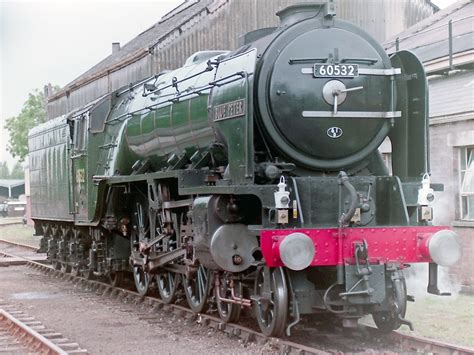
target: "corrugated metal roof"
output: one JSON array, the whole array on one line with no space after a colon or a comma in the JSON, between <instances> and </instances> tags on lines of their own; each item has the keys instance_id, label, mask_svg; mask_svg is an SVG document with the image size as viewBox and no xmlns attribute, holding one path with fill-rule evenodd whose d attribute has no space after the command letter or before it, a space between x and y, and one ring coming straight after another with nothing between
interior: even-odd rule
<instances>
[{"instance_id":1,"label":"corrugated metal roof","mask_svg":"<svg viewBox=\"0 0 474 355\"><path fill-rule=\"evenodd\" d=\"M66 87L72 86L78 82L92 76L121 62L140 53L141 49L145 54L149 48L159 43L162 38L166 37L169 33L179 29L180 26L185 23L191 18L202 12L213 0L188 0L174 10L167 14L158 22L121 47L120 50L112 54L69 83ZM187 7L183 5L189 3ZM175 11L179 9L181 11Z\"/></svg>"},{"instance_id":2,"label":"corrugated metal roof","mask_svg":"<svg viewBox=\"0 0 474 355\"><path fill-rule=\"evenodd\" d=\"M100 77L108 75L107 73L132 64L147 56L149 50L155 46L160 47L161 42L165 44L171 41L178 36L173 34L185 31L191 19L198 18L202 13L211 14L221 7L230 2L232 0L185 0L182 4L163 16L157 23L134 38L126 44L118 51L110 55L74 80L68 84L60 91L49 97L48 102L53 102L66 94L86 85L90 82L99 80ZM424 14L424 8L416 1L412 0L411 7L413 8L407 12L417 17ZM342 11L346 8L350 11L345 18L348 16L353 20L354 15L354 8L349 6L350 0L339 0ZM398 6L396 1L390 1L386 0L383 5L388 8L392 6ZM429 0L418 0L422 3L425 3L437 10ZM366 8L363 1L360 1L356 7ZM411 19L402 17L399 21L411 21ZM311 0L298 0L302 2ZM358 17L363 17L361 12ZM419 11L414 11L417 7Z\"/></svg>"},{"instance_id":3,"label":"corrugated metal roof","mask_svg":"<svg viewBox=\"0 0 474 355\"><path fill-rule=\"evenodd\" d=\"M25 181L22 179L0 179L0 187L11 188L13 188L25 184Z\"/></svg>"},{"instance_id":4,"label":"corrugated metal roof","mask_svg":"<svg viewBox=\"0 0 474 355\"><path fill-rule=\"evenodd\" d=\"M453 54L460 53L474 49L474 2L471 0L461 0L440 11L402 32L383 45L390 54L396 51L396 42L398 37L399 49L408 49L414 51L425 63L432 60L445 57L449 55L449 22L452 22L453 48Z\"/></svg>"}]
</instances>

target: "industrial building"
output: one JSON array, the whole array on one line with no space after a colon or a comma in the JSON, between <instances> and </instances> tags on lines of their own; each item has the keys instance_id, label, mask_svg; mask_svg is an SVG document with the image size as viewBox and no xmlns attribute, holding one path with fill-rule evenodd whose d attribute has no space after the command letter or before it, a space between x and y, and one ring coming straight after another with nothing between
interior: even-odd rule
<instances>
[{"instance_id":1,"label":"industrial building","mask_svg":"<svg viewBox=\"0 0 474 355\"><path fill-rule=\"evenodd\" d=\"M463 246L463 256L460 263L451 270L457 277L465 291L474 291L473 257L474 253L474 25L474 3L470 0L461 0L413 26L397 35L385 45L389 52L406 49L415 52L424 63L429 85L430 139L431 168L432 182L444 182L444 192L437 193L434 207L436 224L452 226L461 238Z\"/></svg>"},{"instance_id":2,"label":"industrial building","mask_svg":"<svg viewBox=\"0 0 474 355\"><path fill-rule=\"evenodd\" d=\"M68 113L108 93L134 82L151 76L164 70L174 69L183 65L187 57L200 50L234 50L240 46L240 37L246 33L261 28L275 27L279 21L276 12L292 4L304 2L301 0L188 0L161 18L155 25L147 29L122 47L119 43L112 43L112 54L57 92L52 94L50 88L46 90L48 115L51 118ZM350 21L366 30L380 42L384 41L434 13L438 9L428 0L382 0L378 1L366 0L335 0L337 16Z\"/></svg>"}]
</instances>

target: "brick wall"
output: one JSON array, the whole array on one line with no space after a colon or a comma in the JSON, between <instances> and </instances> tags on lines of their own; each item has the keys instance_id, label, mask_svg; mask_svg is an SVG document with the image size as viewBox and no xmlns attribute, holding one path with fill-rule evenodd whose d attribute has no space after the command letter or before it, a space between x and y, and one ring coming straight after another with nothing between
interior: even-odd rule
<instances>
[{"instance_id":1,"label":"brick wall","mask_svg":"<svg viewBox=\"0 0 474 355\"><path fill-rule=\"evenodd\" d=\"M474 227L454 227L454 229L459 236L463 247L463 252L461 260L458 264L453 267L451 267L450 272L461 285L461 290L468 293L474 293Z\"/></svg>"},{"instance_id":2,"label":"brick wall","mask_svg":"<svg viewBox=\"0 0 474 355\"><path fill-rule=\"evenodd\" d=\"M434 211L434 223L437 225L445 225L452 226L459 236L463 247L463 254L459 263L450 269L450 273L461 285L463 291L474 293L474 222L467 222L459 221L460 212L459 209L459 193L460 189L459 170L459 146L456 145L456 138L461 136L463 132L467 132L474 129L474 120L469 119L461 121L431 125L430 130L430 146L431 160L432 182L445 184L444 192L436 192L436 201L433 205Z\"/></svg>"}]
</instances>

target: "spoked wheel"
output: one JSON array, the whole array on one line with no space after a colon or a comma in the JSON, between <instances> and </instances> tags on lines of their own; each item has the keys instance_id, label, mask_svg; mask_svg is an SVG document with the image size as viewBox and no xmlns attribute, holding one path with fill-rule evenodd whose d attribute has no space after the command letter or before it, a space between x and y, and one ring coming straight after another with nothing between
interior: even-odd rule
<instances>
[{"instance_id":1,"label":"spoked wheel","mask_svg":"<svg viewBox=\"0 0 474 355\"><path fill-rule=\"evenodd\" d=\"M109 284L114 287L122 287L124 279L124 272L122 271L113 271L109 273L108 278Z\"/></svg>"},{"instance_id":2,"label":"spoked wheel","mask_svg":"<svg viewBox=\"0 0 474 355\"><path fill-rule=\"evenodd\" d=\"M146 295L147 292L149 288L150 281L150 277L148 273L140 266L133 266L133 274L136 288L138 293L142 296Z\"/></svg>"},{"instance_id":3,"label":"spoked wheel","mask_svg":"<svg viewBox=\"0 0 474 355\"><path fill-rule=\"evenodd\" d=\"M177 300L178 288L180 281L180 275L176 273L170 272L164 272L166 273L156 275L156 278L158 291L163 302L167 304L173 303Z\"/></svg>"},{"instance_id":4,"label":"spoked wheel","mask_svg":"<svg viewBox=\"0 0 474 355\"><path fill-rule=\"evenodd\" d=\"M266 336L278 337L282 335L285 329L287 321L289 300L288 299L288 290L283 269L280 267L270 270L269 268L263 267L257 271L257 275L255 280L254 295L255 300L254 305L257 321L262 332Z\"/></svg>"},{"instance_id":5,"label":"spoked wheel","mask_svg":"<svg viewBox=\"0 0 474 355\"><path fill-rule=\"evenodd\" d=\"M198 268L196 273L192 279L184 278L184 286L186 298L189 306L193 312L198 313L202 313L206 311L208 307L208 297L209 291L211 284L211 275L210 270L207 270L204 266L200 265Z\"/></svg>"},{"instance_id":6,"label":"spoked wheel","mask_svg":"<svg viewBox=\"0 0 474 355\"><path fill-rule=\"evenodd\" d=\"M241 312L242 307L238 304L224 301L219 298L231 299L232 295L231 290L231 282L233 282L234 292L235 296L241 297L242 293L242 285L240 281L230 280L225 276L220 278L219 287L216 286L214 290L217 305L217 309L220 317L225 323L235 323L239 320Z\"/></svg>"},{"instance_id":7,"label":"spoked wheel","mask_svg":"<svg viewBox=\"0 0 474 355\"><path fill-rule=\"evenodd\" d=\"M142 263L146 262L146 257L140 250L140 243L148 240L149 232L149 224L147 203L142 202L137 202L135 205L135 210L134 214L135 218L135 224L130 236L130 244L132 268L133 277L135 282L136 290L142 297L148 292L150 284L150 274L145 269Z\"/></svg>"},{"instance_id":8,"label":"spoked wheel","mask_svg":"<svg viewBox=\"0 0 474 355\"><path fill-rule=\"evenodd\" d=\"M399 316L403 318L405 317L407 306L407 298L406 283L403 276L399 278L393 281L392 295L387 295L389 298L389 303L391 307L390 311L376 312L372 314L373 319L377 327L380 331L384 333L388 333L399 328L402 324L399 318Z\"/></svg>"}]
</instances>

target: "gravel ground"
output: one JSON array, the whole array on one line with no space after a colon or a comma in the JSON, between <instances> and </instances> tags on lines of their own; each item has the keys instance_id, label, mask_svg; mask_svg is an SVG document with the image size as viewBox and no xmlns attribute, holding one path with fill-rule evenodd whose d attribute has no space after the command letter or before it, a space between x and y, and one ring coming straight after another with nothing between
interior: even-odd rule
<instances>
[{"instance_id":1,"label":"gravel ground","mask_svg":"<svg viewBox=\"0 0 474 355\"><path fill-rule=\"evenodd\" d=\"M71 289L72 285L56 280L30 269L18 267L0 268L0 298L12 299L16 303L21 303L37 312L39 320L46 322L51 316L51 322L47 324L58 331L64 331L55 325L55 322L68 331L67 335L94 353L198 353L204 351L211 353L253 353L272 352L267 346L262 348L254 344L245 347L236 340L231 340L221 333L213 334L207 329L194 324L183 324L182 320L171 320L165 319L153 325L144 320L140 320L135 307L122 305L113 300L101 299L78 289ZM467 346L474 346L474 297L470 295L455 295L451 297L426 296L424 281L422 296L416 295L417 301L409 304L407 318L413 321L416 329L415 334ZM15 226L0 226L0 238L32 245L39 245L39 237L33 237L33 228L27 226L17 225ZM295 341L311 339L315 341L302 341L317 346L327 342L331 343L332 334L325 341L317 336L321 331L302 332L301 336L290 339ZM366 317L361 323L372 323L370 317ZM142 342L150 346L146 348L138 346ZM21 295L26 292L34 292L30 295ZM70 304L74 305L73 310L69 311ZM361 345L365 342L361 333ZM404 325L401 331L408 331ZM66 319L63 314L71 314ZM47 316L44 320L41 311ZM95 329L103 329L96 333ZM409 287L409 294L413 292ZM87 340L81 344L82 339ZM57 304L58 310L54 309Z\"/></svg>"},{"instance_id":2,"label":"gravel ground","mask_svg":"<svg viewBox=\"0 0 474 355\"><path fill-rule=\"evenodd\" d=\"M157 318L153 325L137 312L136 306L123 304L115 300L102 298L90 292L75 288L68 282L58 280L23 266L0 267L0 298L22 310L42 322L45 326L61 333L93 354L203 354L261 353L264 349L255 344L245 345L235 339L230 339L226 335L178 318L167 317Z\"/></svg>"}]
</instances>

